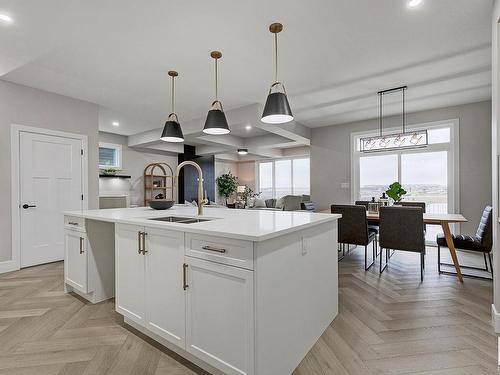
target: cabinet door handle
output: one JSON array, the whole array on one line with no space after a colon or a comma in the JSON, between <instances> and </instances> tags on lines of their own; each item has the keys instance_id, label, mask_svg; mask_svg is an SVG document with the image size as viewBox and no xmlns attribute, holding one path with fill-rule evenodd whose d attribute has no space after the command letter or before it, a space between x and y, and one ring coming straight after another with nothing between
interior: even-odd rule
<instances>
[{"instance_id":1,"label":"cabinet door handle","mask_svg":"<svg viewBox=\"0 0 500 375\"><path fill-rule=\"evenodd\" d=\"M207 246L203 246L202 249L205 250L217 252L222 253L226 253L226 249L217 247L210 246L206 245Z\"/></svg>"},{"instance_id":2,"label":"cabinet door handle","mask_svg":"<svg viewBox=\"0 0 500 375\"><path fill-rule=\"evenodd\" d=\"M141 246L141 241L142 233L140 230L138 233L138 254L141 254L142 251Z\"/></svg>"},{"instance_id":3,"label":"cabinet door handle","mask_svg":"<svg viewBox=\"0 0 500 375\"><path fill-rule=\"evenodd\" d=\"M188 264L184 263L183 266L183 290L185 290L189 287L187 283L187 272Z\"/></svg>"},{"instance_id":4,"label":"cabinet door handle","mask_svg":"<svg viewBox=\"0 0 500 375\"><path fill-rule=\"evenodd\" d=\"M148 232L142 232L142 254L145 255L148 251L146 249L146 245L145 240L147 233Z\"/></svg>"},{"instance_id":5,"label":"cabinet door handle","mask_svg":"<svg viewBox=\"0 0 500 375\"><path fill-rule=\"evenodd\" d=\"M73 222L71 221L67 223L70 225L77 226L78 226L78 223L77 222Z\"/></svg>"},{"instance_id":6,"label":"cabinet door handle","mask_svg":"<svg viewBox=\"0 0 500 375\"><path fill-rule=\"evenodd\" d=\"M84 253L83 246L84 239L85 238L81 237L79 239L79 253L82 254Z\"/></svg>"}]
</instances>

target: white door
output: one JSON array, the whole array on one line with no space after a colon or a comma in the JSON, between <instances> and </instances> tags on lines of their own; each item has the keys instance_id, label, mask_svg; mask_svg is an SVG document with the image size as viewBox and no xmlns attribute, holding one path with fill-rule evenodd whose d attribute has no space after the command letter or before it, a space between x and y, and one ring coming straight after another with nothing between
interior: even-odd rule
<instances>
[{"instance_id":1,"label":"white door","mask_svg":"<svg viewBox=\"0 0 500 375\"><path fill-rule=\"evenodd\" d=\"M64 220L62 212L68 210L77 210L82 208L82 140L24 132L20 132L20 205L21 217L20 221L21 267L25 267L64 259Z\"/></svg>"},{"instance_id":2,"label":"white door","mask_svg":"<svg viewBox=\"0 0 500 375\"><path fill-rule=\"evenodd\" d=\"M88 286L87 282L88 274L88 264L87 260L88 252L88 248L86 234L82 232L74 230L65 230L65 282L74 288L84 293L88 293Z\"/></svg>"},{"instance_id":3,"label":"white door","mask_svg":"<svg viewBox=\"0 0 500 375\"><path fill-rule=\"evenodd\" d=\"M180 232L146 228L146 302L146 328L175 344L183 348L185 347L185 292L183 288L184 238L184 233Z\"/></svg>"},{"instance_id":4,"label":"white door","mask_svg":"<svg viewBox=\"0 0 500 375\"><path fill-rule=\"evenodd\" d=\"M140 226L121 224L115 224L115 256L116 296L115 307L116 311L139 324L144 325L145 317L145 260L146 256L142 253L141 234L145 229Z\"/></svg>"},{"instance_id":5,"label":"white door","mask_svg":"<svg viewBox=\"0 0 500 375\"><path fill-rule=\"evenodd\" d=\"M187 292L186 350L227 374L254 374L254 347L253 272L245 269L215 263L186 256L187 272Z\"/></svg>"}]
</instances>

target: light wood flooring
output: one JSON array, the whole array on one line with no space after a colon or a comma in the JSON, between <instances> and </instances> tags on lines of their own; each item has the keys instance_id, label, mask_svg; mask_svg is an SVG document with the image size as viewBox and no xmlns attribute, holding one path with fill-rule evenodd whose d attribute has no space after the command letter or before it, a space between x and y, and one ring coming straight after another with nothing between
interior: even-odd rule
<instances>
[{"instance_id":1,"label":"light wood flooring","mask_svg":"<svg viewBox=\"0 0 500 375\"><path fill-rule=\"evenodd\" d=\"M389 268L380 278L376 268L365 273L361 249L355 249L339 263L339 295L340 313L295 371L294 375L339 374L384 374L477 375L497 373L497 340L490 323L490 308L492 300L492 282L467 279L462 286L453 276L437 275L435 249L429 249L424 283L420 283L418 255L399 252L392 258ZM75 296L63 294L63 263L55 263L30 268L0 276L0 375L105 374L121 375L136 374L177 375L206 373L123 324L121 317L114 310L113 301L92 305Z\"/></svg>"}]
</instances>

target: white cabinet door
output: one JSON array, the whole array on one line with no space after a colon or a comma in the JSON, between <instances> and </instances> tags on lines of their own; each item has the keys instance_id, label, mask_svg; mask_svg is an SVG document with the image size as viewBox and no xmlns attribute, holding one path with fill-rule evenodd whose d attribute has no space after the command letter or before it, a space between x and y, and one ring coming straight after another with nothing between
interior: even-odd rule
<instances>
[{"instance_id":1,"label":"white cabinet door","mask_svg":"<svg viewBox=\"0 0 500 375\"><path fill-rule=\"evenodd\" d=\"M253 288L253 272L240 268L215 263L186 256L187 272L187 298L186 347L187 351L228 374L254 374L254 321Z\"/></svg>"},{"instance_id":2,"label":"white cabinet door","mask_svg":"<svg viewBox=\"0 0 500 375\"><path fill-rule=\"evenodd\" d=\"M86 233L74 230L65 230L64 234L65 240L64 239L65 247L65 263L64 267L65 273L65 282L75 289L84 293L88 293L88 243Z\"/></svg>"},{"instance_id":3,"label":"white cabinet door","mask_svg":"<svg viewBox=\"0 0 500 375\"><path fill-rule=\"evenodd\" d=\"M183 286L184 242L184 232L146 228L146 283L146 328L180 347L185 348L185 293Z\"/></svg>"},{"instance_id":4,"label":"white cabinet door","mask_svg":"<svg viewBox=\"0 0 500 375\"><path fill-rule=\"evenodd\" d=\"M116 298L115 305L116 311L136 322L143 325L145 320L145 262L146 256L138 251L143 247L140 243L140 234L144 231L144 227L122 224L115 224L115 261L116 283Z\"/></svg>"}]
</instances>

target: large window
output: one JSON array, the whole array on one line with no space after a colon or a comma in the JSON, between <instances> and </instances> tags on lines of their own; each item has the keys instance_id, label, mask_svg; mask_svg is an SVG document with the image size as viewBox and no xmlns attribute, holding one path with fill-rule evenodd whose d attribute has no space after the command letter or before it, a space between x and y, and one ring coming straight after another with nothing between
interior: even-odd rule
<instances>
[{"instance_id":1,"label":"large window","mask_svg":"<svg viewBox=\"0 0 500 375\"><path fill-rule=\"evenodd\" d=\"M262 193L261 197L266 199L273 198L279 198L286 195L306 195L310 194L310 158L297 158L295 159L282 159L270 161L258 162L258 186L257 191Z\"/></svg>"},{"instance_id":2,"label":"large window","mask_svg":"<svg viewBox=\"0 0 500 375\"><path fill-rule=\"evenodd\" d=\"M353 187L353 200L371 200L372 197L379 198L392 182L399 181L407 192L404 198L405 201L417 201L426 203L426 213L454 213L458 208L458 172L457 163L458 157L455 145L458 145L458 128L456 120L425 125L421 128L428 128L428 137L429 145L423 148L372 153L360 153L359 148L359 138L367 136L367 134L353 136L353 151L352 155L353 165L352 181ZM430 243L435 242L436 234L442 229L436 226L427 226L426 240Z\"/></svg>"}]
</instances>

